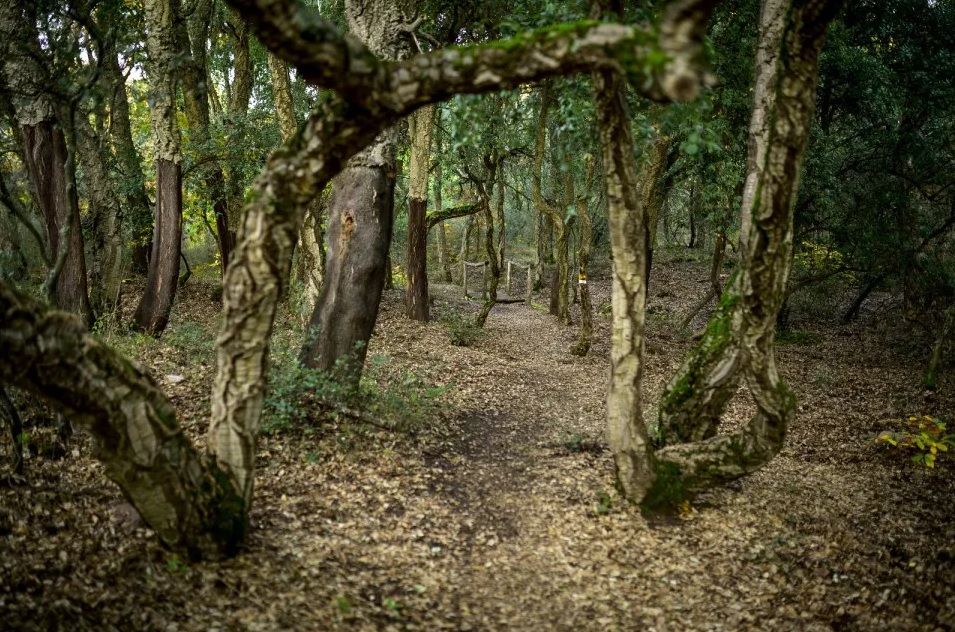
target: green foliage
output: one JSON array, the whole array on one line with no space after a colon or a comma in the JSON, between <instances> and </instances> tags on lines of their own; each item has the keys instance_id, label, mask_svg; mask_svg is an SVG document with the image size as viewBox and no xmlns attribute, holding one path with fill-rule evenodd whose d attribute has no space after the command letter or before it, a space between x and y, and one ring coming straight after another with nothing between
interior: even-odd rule
<instances>
[{"instance_id":1,"label":"green foliage","mask_svg":"<svg viewBox=\"0 0 955 632\"><path fill-rule=\"evenodd\" d=\"M185 356L185 360L191 364L199 362L211 362L214 355L214 334L198 323L190 321L185 321L175 326L168 328L162 339Z\"/></svg>"},{"instance_id":2,"label":"green foliage","mask_svg":"<svg viewBox=\"0 0 955 632\"><path fill-rule=\"evenodd\" d=\"M607 493L604 489L597 492L595 511L596 515L605 515L611 512L614 506L614 500L611 494Z\"/></svg>"},{"instance_id":3,"label":"green foliage","mask_svg":"<svg viewBox=\"0 0 955 632\"><path fill-rule=\"evenodd\" d=\"M316 424L324 420L362 423L371 420L377 425L404 431L416 431L435 416L440 399L448 387L433 386L411 371L388 371L389 359L383 355L370 358L361 380L354 380L347 360L341 361L333 370L328 372L303 366L297 357L297 347L279 342L273 352L267 392L264 399L262 428L264 433L271 434L295 430L314 431Z\"/></svg>"},{"instance_id":4,"label":"green foliage","mask_svg":"<svg viewBox=\"0 0 955 632\"><path fill-rule=\"evenodd\" d=\"M913 463L929 468L934 468L939 455L946 453L955 446L955 434L947 433L947 423L941 419L927 415L907 417L901 430L895 432L889 431L883 432L875 439L876 443L891 446L905 453L913 453L911 459Z\"/></svg>"},{"instance_id":5,"label":"green foliage","mask_svg":"<svg viewBox=\"0 0 955 632\"><path fill-rule=\"evenodd\" d=\"M455 312L450 312L443 316L441 320L448 327L449 339L452 345L457 346L470 347L479 341L484 335L484 330L475 324L474 320Z\"/></svg>"}]
</instances>

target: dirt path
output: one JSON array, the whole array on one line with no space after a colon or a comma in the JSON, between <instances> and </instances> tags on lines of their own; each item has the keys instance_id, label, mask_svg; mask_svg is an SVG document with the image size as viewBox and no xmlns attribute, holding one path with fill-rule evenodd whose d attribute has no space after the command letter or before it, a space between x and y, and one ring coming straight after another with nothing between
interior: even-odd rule
<instances>
[{"instance_id":1,"label":"dirt path","mask_svg":"<svg viewBox=\"0 0 955 632\"><path fill-rule=\"evenodd\" d=\"M395 376L411 370L431 383L448 385L442 416L413 438L346 424L262 437L248 551L225 563L188 564L161 549L150 532L118 521L112 509L120 499L81 440L75 457L62 462L32 459L28 488L0 488L0 620L13 629L97 629L108 627L149 629L694 630L931 630L955 628L955 470L949 462L930 472L874 448L870 440L887 418L911 413L944 414L955 410L950 375L938 394L925 393L918 385L918 355L907 355L895 337L905 332L863 324L852 329L814 328L804 344L779 346L778 364L799 397L800 412L782 455L755 476L698 497L680 518L651 525L613 491L612 465L602 439L610 319L599 315L593 354L581 360L566 353L578 331L520 303L494 307L483 339L470 348L451 347L443 324L418 325L402 318L398 293L387 295L371 350ZM673 335L672 325L705 287L704 265L670 262L654 277L649 310L647 401L653 403L689 343ZM212 363L159 345L141 352L159 376L177 371L188 379L171 389L188 432L201 442ZM176 325L196 321L213 328L214 317L198 290L178 308ZM458 288L435 288L436 312L477 309L477 302L462 304ZM729 410L729 424L742 422L752 407L739 397ZM594 283L596 307L607 302L607 281Z\"/></svg>"}]
</instances>

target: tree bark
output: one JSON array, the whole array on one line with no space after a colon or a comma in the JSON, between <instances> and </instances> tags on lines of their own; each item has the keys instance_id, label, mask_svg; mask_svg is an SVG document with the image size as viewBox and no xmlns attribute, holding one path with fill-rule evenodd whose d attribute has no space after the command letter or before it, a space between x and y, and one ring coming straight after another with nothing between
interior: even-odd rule
<instances>
[{"instance_id":1,"label":"tree bark","mask_svg":"<svg viewBox=\"0 0 955 632\"><path fill-rule=\"evenodd\" d=\"M818 71L818 57L829 21L834 17L839 3L822 0L800 0L778 11L773 8L777 0L767 0L760 18L761 49L777 51L770 62L757 68L757 72L771 72L777 78L767 111L760 114L769 124L757 129L766 138L750 144L751 154L763 147L763 159L751 163L757 171L754 190L742 212L748 218L748 235L741 239L741 264L734 282L725 292L719 308L702 339L666 391L661 407L660 424L662 443L679 440L695 442L672 445L657 452L657 482L643 502L651 506L675 496L735 479L763 466L778 453L795 410L795 399L776 370L773 347L776 319L783 300L792 260L793 211L801 167L813 114ZM733 393L738 375L744 372L758 412L742 430L713 437L723 408ZM756 94L756 109L760 107L760 96Z\"/></svg>"},{"instance_id":2,"label":"tree bark","mask_svg":"<svg viewBox=\"0 0 955 632\"><path fill-rule=\"evenodd\" d=\"M80 115L76 120L76 139L77 151L84 174L90 214L93 221L92 233L93 239L92 247L91 278L93 282L90 299L92 307L99 316L115 311L121 287L123 267L122 208L117 186L109 172L100 146L88 119Z\"/></svg>"},{"instance_id":3,"label":"tree bark","mask_svg":"<svg viewBox=\"0 0 955 632\"><path fill-rule=\"evenodd\" d=\"M91 326L94 318L88 296L85 258L76 188L74 160L65 133L73 133L71 105L56 103L48 91L53 82L42 62L43 57L36 30L30 17L24 13L27 7L17 3L6 3L0 9L0 39L7 50L3 66L6 84L11 92L27 171L37 205L43 216L47 231L47 240L54 278L53 293L57 307L80 315L86 325Z\"/></svg>"},{"instance_id":4,"label":"tree bark","mask_svg":"<svg viewBox=\"0 0 955 632\"><path fill-rule=\"evenodd\" d=\"M442 135L440 126L441 108L435 107L435 140L437 160L435 168L434 187L433 197L434 201L434 214L440 218L443 211L443 201L442 188L443 184L442 155ZM453 282L451 267L451 257L446 223L439 220L436 224L437 232L438 258L439 264L442 271L444 282L449 284Z\"/></svg>"},{"instance_id":5,"label":"tree bark","mask_svg":"<svg viewBox=\"0 0 955 632\"><path fill-rule=\"evenodd\" d=\"M582 196L576 200L576 204L579 226L579 240L577 253L578 271L578 288L581 311L581 322L578 341L571 349L572 355L585 356L589 351L591 344L593 332L593 310L589 286L589 261L592 243L592 221L589 210L588 191ZM593 156L587 155L585 159L586 167L585 180L588 184L592 181L594 168Z\"/></svg>"},{"instance_id":6,"label":"tree bark","mask_svg":"<svg viewBox=\"0 0 955 632\"><path fill-rule=\"evenodd\" d=\"M555 272L551 286L551 313L557 317L559 323L567 325L571 324L569 308L568 291L569 266L568 259L568 228L564 220L563 213L544 198L542 191L543 165L546 144L547 118L552 99L549 86L545 85L541 93L541 103L535 137L534 162L532 174L532 198L538 214L549 219L555 235Z\"/></svg>"},{"instance_id":7,"label":"tree bark","mask_svg":"<svg viewBox=\"0 0 955 632\"><path fill-rule=\"evenodd\" d=\"M145 180L139 155L132 138L128 99L125 79L115 51L108 49L103 61L104 81L109 88L110 139L120 177L124 224L129 227L132 240L132 259L133 271L144 275L148 269L148 256L150 251L153 228L153 217L152 206L145 188Z\"/></svg>"},{"instance_id":8,"label":"tree bark","mask_svg":"<svg viewBox=\"0 0 955 632\"><path fill-rule=\"evenodd\" d=\"M182 224L182 185L180 133L176 115L176 77L175 66L180 52L176 44L175 24L179 13L178 0L145 0L147 32L146 42L149 59L150 109L156 164L156 195L153 240L145 290L134 316L136 326L148 334L156 336L163 332L167 324L177 289L181 252Z\"/></svg>"},{"instance_id":9,"label":"tree bark","mask_svg":"<svg viewBox=\"0 0 955 632\"><path fill-rule=\"evenodd\" d=\"M247 528L245 505L227 476L207 457L194 449L177 424L174 406L145 371L90 335L76 316L50 310L0 283L0 357L17 358L17 362L0 362L0 382L13 384L49 399L93 438L95 456L104 464L107 476L119 485L123 493L166 545L186 551L191 557L215 558L234 554L243 540Z\"/></svg>"},{"instance_id":10,"label":"tree bark","mask_svg":"<svg viewBox=\"0 0 955 632\"><path fill-rule=\"evenodd\" d=\"M613 257L611 365L610 383L607 400L607 438L614 460L617 481L625 497L636 502L641 501L654 480L652 452L642 413L642 386L644 331L646 295L647 234L633 158L634 148L623 76L613 71L601 71L593 75L596 116L602 150L609 230Z\"/></svg>"},{"instance_id":11,"label":"tree bark","mask_svg":"<svg viewBox=\"0 0 955 632\"><path fill-rule=\"evenodd\" d=\"M220 257L220 273L224 276L234 245L234 231L229 229L228 214L229 203L226 192L226 181L223 169L211 145L209 100L207 84L208 68L206 47L212 10L212 0L200 0L194 2L188 24L181 22L177 25L178 48L189 53L189 57L179 65L186 117L189 124L191 141L195 148L196 163L200 164L206 193L211 202L215 219L216 234Z\"/></svg>"},{"instance_id":12,"label":"tree bark","mask_svg":"<svg viewBox=\"0 0 955 632\"><path fill-rule=\"evenodd\" d=\"M411 150L409 171L407 258L406 260L408 279L405 296L406 315L412 320L426 322L430 321L430 310L427 271L427 241L428 229L426 221L428 178L430 159L430 149L434 112L434 106L426 106L417 111L409 120L409 134L411 138Z\"/></svg>"},{"instance_id":13,"label":"tree bark","mask_svg":"<svg viewBox=\"0 0 955 632\"><path fill-rule=\"evenodd\" d=\"M368 343L376 320L382 291L384 287L392 230L396 166L395 147L395 129L382 131L375 143L356 155L335 180L329 204L329 243L324 287L309 324L318 335L303 347L301 358L305 365L326 370L341 365L349 379L357 379L361 374ZM385 59L396 59L407 54L409 48L400 33L405 18L394 3L383 0L362 3L355 0L346 0L346 15L350 30L375 53Z\"/></svg>"}]
</instances>

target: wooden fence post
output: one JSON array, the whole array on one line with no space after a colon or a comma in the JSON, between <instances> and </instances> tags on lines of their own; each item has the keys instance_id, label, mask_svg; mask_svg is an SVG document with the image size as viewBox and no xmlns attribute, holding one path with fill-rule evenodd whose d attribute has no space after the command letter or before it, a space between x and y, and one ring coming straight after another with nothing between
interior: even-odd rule
<instances>
[{"instance_id":1,"label":"wooden fence post","mask_svg":"<svg viewBox=\"0 0 955 632\"><path fill-rule=\"evenodd\" d=\"M505 290L508 295L512 294L511 293L512 287L511 283L512 275L512 268L513 262L508 259L507 264L506 279Z\"/></svg>"},{"instance_id":2,"label":"wooden fence post","mask_svg":"<svg viewBox=\"0 0 955 632\"><path fill-rule=\"evenodd\" d=\"M531 302L533 287L533 272L534 264L532 263L527 265L527 276L526 299L526 303L529 308L531 306Z\"/></svg>"},{"instance_id":3,"label":"wooden fence post","mask_svg":"<svg viewBox=\"0 0 955 632\"><path fill-rule=\"evenodd\" d=\"M467 299L468 297L468 269L467 262L463 261L462 262L463 276L463 280L464 298Z\"/></svg>"}]
</instances>

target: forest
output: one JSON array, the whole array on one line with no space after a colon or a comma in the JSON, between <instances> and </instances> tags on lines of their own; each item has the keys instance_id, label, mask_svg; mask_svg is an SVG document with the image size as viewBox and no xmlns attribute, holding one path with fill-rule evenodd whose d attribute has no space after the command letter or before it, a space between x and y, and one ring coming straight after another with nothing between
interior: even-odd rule
<instances>
[{"instance_id":1,"label":"forest","mask_svg":"<svg viewBox=\"0 0 955 632\"><path fill-rule=\"evenodd\" d=\"M955 630L955 2L948 0L0 0L0 628L12 630Z\"/></svg>"}]
</instances>

